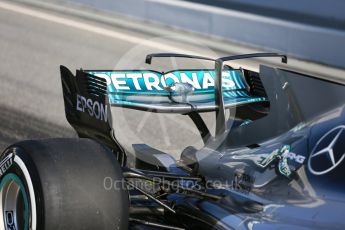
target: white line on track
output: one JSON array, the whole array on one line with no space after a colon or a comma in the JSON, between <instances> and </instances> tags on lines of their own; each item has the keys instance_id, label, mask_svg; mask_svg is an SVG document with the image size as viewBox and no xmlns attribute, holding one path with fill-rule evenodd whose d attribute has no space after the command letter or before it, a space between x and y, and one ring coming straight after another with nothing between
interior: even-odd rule
<instances>
[{"instance_id":1,"label":"white line on track","mask_svg":"<svg viewBox=\"0 0 345 230\"><path fill-rule=\"evenodd\" d=\"M135 37L132 35L130 35L103 28L85 23L76 21L71 19L69 19L59 16L53 15L46 13L33 9L29 9L25 7L19 5L13 4L6 2L0 2L0 8L14 12L33 17L52 22L63 25L82 30L109 37L121 40L135 44L142 44L148 47L151 47L155 49L165 50L170 52L183 53L196 53L190 50L182 49L175 46L154 42L147 39Z\"/></svg>"},{"instance_id":2,"label":"white line on track","mask_svg":"<svg viewBox=\"0 0 345 230\"><path fill-rule=\"evenodd\" d=\"M0 1L0 8L25 15L40 19L78 29L104 36L116 39L135 44L140 44L152 48L156 51L157 49L163 51L173 53L183 53L192 54L196 55L203 56L203 54L193 50L184 48L182 49L178 47L173 45L163 44L158 42L143 38L135 37L132 35L126 34L122 32L117 32L113 30L107 29L97 26L86 23L47 13L37 10L28 8L20 5L7 2ZM238 65L233 62L231 66L235 68L242 67L254 71L258 71L257 66L250 64L244 64ZM208 56L215 58L212 53Z\"/></svg>"}]
</instances>

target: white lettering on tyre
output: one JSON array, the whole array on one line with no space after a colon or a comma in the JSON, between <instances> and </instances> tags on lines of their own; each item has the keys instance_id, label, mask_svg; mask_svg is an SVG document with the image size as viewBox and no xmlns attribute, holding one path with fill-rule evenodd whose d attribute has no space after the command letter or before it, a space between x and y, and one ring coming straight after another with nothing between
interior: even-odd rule
<instances>
[{"instance_id":1,"label":"white lettering on tyre","mask_svg":"<svg viewBox=\"0 0 345 230\"><path fill-rule=\"evenodd\" d=\"M0 176L4 175L7 170L12 166L13 162L13 155L11 152L10 154L6 156L2 161L1 159L0 166Z\"/></svg>"}]
</instances>

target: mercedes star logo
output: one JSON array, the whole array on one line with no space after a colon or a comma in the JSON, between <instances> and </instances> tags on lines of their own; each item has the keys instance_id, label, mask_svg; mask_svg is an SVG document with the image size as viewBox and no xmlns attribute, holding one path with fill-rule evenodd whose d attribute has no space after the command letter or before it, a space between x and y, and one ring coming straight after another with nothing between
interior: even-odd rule
<instances>
[{"instance_id":1,"label":"mercedes star logo","mask_svg":"<svg viewBox=\"0 0 345 230\"><path fill-rule=\"evenodd\" d=\"M308 165L309 171L315 175L323 175L330 172L334 169L344 160L345 156L344 138L345 130L345 125L335 127L322 136L320 140L316 144L312 151L308 160ZM320 160L320 157L324 157L325 155L329 161ZM316 167L322 165L324 167Z\"/></svg>"}]
</instances>

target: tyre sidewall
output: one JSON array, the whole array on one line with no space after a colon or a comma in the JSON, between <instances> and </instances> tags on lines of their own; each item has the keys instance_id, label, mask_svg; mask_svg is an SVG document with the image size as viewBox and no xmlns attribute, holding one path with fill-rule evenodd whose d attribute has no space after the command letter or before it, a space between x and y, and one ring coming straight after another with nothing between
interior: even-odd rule
<instances>
[{"instance_id":1,"label":"tyre sidewall","mask_svg":"<svg viewBox=\"0 0 345 230\"><path fill-rule=\"evenodd\" d=\"M16 175L22 183L25 192L27 197L29 214L28 229L37 230L43 230L43 216L44 210L41 187L41 183L35 166L32 160L28 154L25 154L25 151L19 147L14 146L9 148L2 154L0 158L2 163L4 159L8 158L10 160L7 160L8 165L1 168L0 182L7 175L12 174Z\"/></svg>"}]
</instances>

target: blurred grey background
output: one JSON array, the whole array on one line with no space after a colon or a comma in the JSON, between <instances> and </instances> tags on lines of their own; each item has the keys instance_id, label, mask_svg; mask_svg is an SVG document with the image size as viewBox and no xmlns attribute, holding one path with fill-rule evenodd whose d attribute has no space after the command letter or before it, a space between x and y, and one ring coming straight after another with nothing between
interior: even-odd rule
<instances>
[{"instance_id":1,"label":"blurred grey background","mask_svg":"<svg viewBox=\"0 0 345 230\"><path fill-rule=\"evenodd\" d=\"M187 0L183 1L175 0L100 0L96 1L90 0L68 0L70 1L93 7L93 8L125 15L144 20L158 23L216 37L220 37L241 43L271 50L283 51L296 57L340 67L344 67L345 35L344 31L345 27L345 1L341 0L273 0Z\"/></svg>"}]
</instances>

